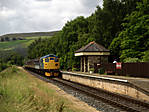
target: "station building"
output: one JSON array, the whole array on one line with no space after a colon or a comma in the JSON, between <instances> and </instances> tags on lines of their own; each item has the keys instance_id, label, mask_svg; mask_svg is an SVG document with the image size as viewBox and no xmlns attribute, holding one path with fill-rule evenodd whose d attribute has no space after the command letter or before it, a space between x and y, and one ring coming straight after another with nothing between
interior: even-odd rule
<instances>
[{"instance_id":1,"label":"station building","mask_svg":"<svg viewBox=\"0 0 149 112\"><path fill-rule=\"evenodd\" d=\"M80 60L80 70L83 72L88 72L92 69L96 67L94 66L99 66L104 63L108 63L108 56L110 55L110 51L101 45L96 43L97 42L92 41L94 42L91 42L85 46L81 48L76 51L75 52L75 56L77 56L81 57Z\"/></svg>"}]
</instances>

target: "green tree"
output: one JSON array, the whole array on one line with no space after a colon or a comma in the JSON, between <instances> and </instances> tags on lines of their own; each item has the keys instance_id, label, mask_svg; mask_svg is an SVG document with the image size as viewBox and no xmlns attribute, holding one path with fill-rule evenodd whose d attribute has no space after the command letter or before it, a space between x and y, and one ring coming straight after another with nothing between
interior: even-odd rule
<instances>
[{"instance_id":1,"label":"green tree","mask_svg":"<svg viewBox=\"0 0 149 112\"><path fill-rule=\"evenodd\" d=\"M149 62L149 51L148 49L145 53L144 51L143 61L145 62Z\"/></svg>"},{"instance_id":2,"label":"green tree","mask_svg":"<svg viewBox=\"0 0 149 112\"><path fill-rule=\"evenodd\" d=\"M119 51L119 47L121 49L122 48L117 46L122 42L120 41L122 41L120 37L117 37L119 33L123 30L123 26L121 26L121 23L124 22L124 17L128 14L135 10L136 2L139 0L102 0L104 1L103 8L101 8L98 6L94 13L90 16L86 18L82 16L78 17L72 21L68 21L59 33L49 39L39 39L34 42L29 46L28 53L28 57L33 59L50 53L55 54L60 57L61 67L65 69L70 68L75 68L75 66L79 66L80 64L79 58L78 58L74 56L74 52L83 46L87 44L92 41L96 41L98 43L108 48L111 42L112 42L111 47L112 51L113 54L117 54L116 56L120 55ZM120 40L117 44L116 41L120 39ZM126 7L129 10L125 10ZM114 40L112 43L113 38ZM120 34L123 35L123 33Z\"/></svg>"},{"instance_id":3,"label":"green tree","mask_svg":"<svg viewBox=\"0 0 149 112\"><path fill-rule=\"evenodd\" d=\"M120 49L118 54L120 54L120 57L122 61L127 58L137 58L141 60L143 55L145 51L148 50L149 44L149 37L148 39L149 33L149 26L148 28L149 20L149 11L148 13L149 7L149 1L147 0L143 0L143 2L139 2L137 6L136 11L133 11L130 15L125 18L125 23L122 24L124 28L124 29L119 35L117 39L114 39L112 43L110 48L116 53L117 53L117 49L116 47L119 47ZM115 48L113 48L114 46L116 44Z\"/></svg>"}]
</instances>

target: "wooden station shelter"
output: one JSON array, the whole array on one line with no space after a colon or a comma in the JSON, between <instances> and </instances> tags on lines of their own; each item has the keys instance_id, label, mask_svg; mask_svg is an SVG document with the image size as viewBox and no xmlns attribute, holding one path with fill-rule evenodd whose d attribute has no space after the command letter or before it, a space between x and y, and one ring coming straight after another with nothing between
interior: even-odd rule
<instances>
[{"instance_id":1,"label":"wooden station shelter","mask_svg":"<svg viewBox=\"0 0 149 112\"><path fill-rule=\"evenodd\" d=\"M94 42L91 42L85 46L76 51L75 52L75 56L79 56L81 57L81 61L80 59L81 63L80 70L83 72L88 72L92 69L90 68L95 68L95 66L97 66L103 63L108 63L108 56L110 55L110 51L101 45L100 45L93 41Z\"/></svg>"}]
</instances>

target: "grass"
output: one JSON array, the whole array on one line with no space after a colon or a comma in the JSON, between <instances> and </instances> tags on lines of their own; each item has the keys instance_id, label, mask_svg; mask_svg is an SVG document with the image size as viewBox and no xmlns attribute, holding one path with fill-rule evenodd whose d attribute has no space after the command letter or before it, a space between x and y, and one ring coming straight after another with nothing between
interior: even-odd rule
<instances>
[{"instance_id":1,"label":"grass","mask_svg":"<svg viewBox=\"0 0 149 112\"><path fill-rule=\"evenodd\" d=\"M27 48L35 39L40 38L49 38L52 36L42 36L38 37L27 37L23 38L26 40L20 40L10 41L0 42L0 48L1 52L3 50L10 50L14 49L19 46L21 46L23 48Z\"/></svg>"},{"instance_id":2,"label":"grass","mask_svg":"<svg viewBox=\"0 0 149 112\"><path fill-rule=\"evenodd\" d=\"M32 40L17 40L15 41L10 41L4 42L0 42L0 50L10 50L15 48L20 45L22 45L20 46L24 47L23 45L25 44L23 43L27 43ZM26 45L25 48L26 47L27 47Z\"/></svg>"},{"instance_id":3,"label":"grass","mask_svg":"<svg viewBox=\"0 0 149 112\"><path fill-rule=\"evenodd\" d=\"M59 96L58 93L54 90L49 88L46 83L42 81L28 75L27 73L20 69L14 66L10 67L11 68L6 69L0 73L0 112L81 112L81 110L79 110L73 107L71 102L64 98Z\"/></svg>"},{"instance_id":4,"label":"grass","mask_svg":"<svg viewBox=\"0 0 149 112\"><path fill-rule=\"evenodd\" d=\"M41 36L39 37L25 37L25 39L31 39L44 38L51 38L53 36Z\"/></svg>"}]
</instances>

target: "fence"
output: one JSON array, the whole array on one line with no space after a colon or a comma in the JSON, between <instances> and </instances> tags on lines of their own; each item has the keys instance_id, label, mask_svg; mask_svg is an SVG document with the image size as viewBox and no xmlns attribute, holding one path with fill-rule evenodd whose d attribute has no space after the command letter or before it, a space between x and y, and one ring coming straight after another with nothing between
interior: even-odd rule
<instances>
[{"instance_id":1,"label":"fence","mask_svg":"<svg viewBox=\"0 0 149 112\"><path fill-rule=\"evenodd\" d=\"M120 63L120 65L113 63L102 64L100 67L96 68L97 69L104 68L105 70L105 72L115 74L115 73L119 75L126 76L138 77L142 77L149 78L149 62L140 62L138 63Z\"/></svg>"}]
</instances>

